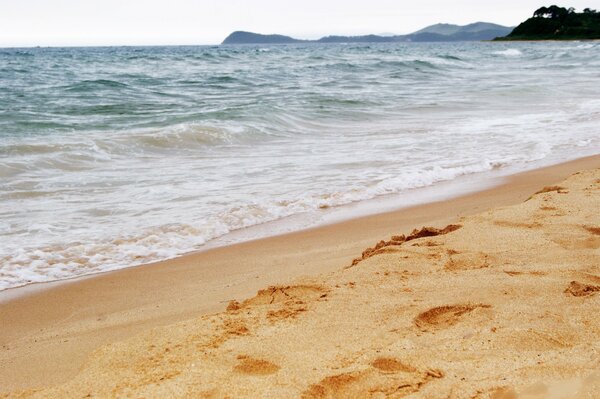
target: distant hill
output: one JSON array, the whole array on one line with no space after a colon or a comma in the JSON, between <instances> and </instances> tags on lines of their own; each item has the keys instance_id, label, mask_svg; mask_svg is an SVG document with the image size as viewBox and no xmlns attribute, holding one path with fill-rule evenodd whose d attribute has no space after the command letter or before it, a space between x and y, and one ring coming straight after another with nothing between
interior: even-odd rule
<instances>
[{"instance_id":1,"label":"distant hill","mask_svg":"<svg viewBox=\"0 0 600 399\"><path fill-rule=\"evenodd\" d=\"M222 44L274 44L297 43L303 42L302 40L298 40L287 36L274 34L268 35L259 34L250 32L241 31L237 31L232 33L224 40Z\"/></svg>"},{"instance_id":2,"label":"distant hill","mask_svg":"<svg viewBox=\"0 0 600 399\"><path fill-rule=\"evenodd\" d=\"M575 12L574 8L564 8L556 6L538 8L534 13L533 17L528 19L515 28L511 33L504 37L499 37L495 40L585 40L600 39L600 12L587 8L580 13Z\"/></svg>"},{"instance_id":3,"label":"distant hill","mask_svg":"<svg viewBox=\"0 0 600 399\"><path fill-rule=\"evenodd\" d=\"M371 43L394 42L439 42L491 40L499 36L504 36L510 33L512 28L490 23L482 22L475 23L463 26L446 24L438 24L430 26L408 35L373 35L351 36L327 36L317 40L300 40L288 36L278 35L266 35L249 32L239 31L234 32L225 39L222 44L280 44L303 43Z\"/></svg>"},{"instance_id":4,"label":"distant hill","mask_svg":"<svg viewBox=\"0 0 600 399\"><path fill-rule=\"evenodd\" d=\"M449 36L464 33L472 33L490 31L494 30L510 32L511 28L496 24L483 22L478 22L462 26L450 24L444 24L442 23L429 26L413 33L413 34L430 33Z\"/></svg>"},{"instance_id":5,"label":"distant hill","mask_svg":"<svg viewBox=\"0 0 600 399\"><path fill-rule=\"evenodd\" d=\"M438 24L429 26L409 35L404 36L413 41L476 41L491 40L499 36L503 36L509 34L513 28L496 24L484 22L477 22L463 26L448 24Z\"/></svg>"},{"instance_id":6,"label":"distant hill","mask_svg":"<svg viewBox=\"0 0 600 399\"><path fill-rule=\"evenodd\" d=\"M361 36L327 36L312 42L317 43L372 43L391 42L398 41L395 39L399 36L390 36L368 35Z\"/></svg>"},{"instance_id":7,"label":"distant hill","mask_svg":"<svg viewBox=\"0 0 600 399\"><path fill-rule=\"evenodd\" d=\"M424 28L413 33L414 34L428 33L442 35L452 35L460 31L461 26L457 25L442 23L438 23Z\"/></svg>"}]
</instances>

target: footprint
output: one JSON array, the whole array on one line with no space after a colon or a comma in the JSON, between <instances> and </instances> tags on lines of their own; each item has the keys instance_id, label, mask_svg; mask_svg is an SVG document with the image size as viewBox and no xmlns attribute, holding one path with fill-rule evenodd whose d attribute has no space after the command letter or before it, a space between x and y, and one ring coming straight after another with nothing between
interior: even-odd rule
<instances>
[{"instance_id":1,"label":"footprint","mask_svg":"<svg viewBox=\"0 0 600 399\"><path fill-rule=\"evenodd\" d=\"M294 285L292 286L272 286L266 289L259 290L256 296L240 303L234 300L230 302L227 308L227 312L234 312L256 306L276 304L290 302L307 302L316 300L327 295L328 289L318 285Z\"/></svg>"},{"instance_id":2,"label":"footprint","mask_svg":"<svg viewBox=\"0 0 600 399\"><path fill-rule=\"evenodd\" d=\"M317 300L327 291L324 287L317 285L294 285L292 286L272 286L266 289L258 291L256 296L245 301L240 306L240 308L247 307L282 303L290 301L303 301L305 302Z\"/></svg>"},{"instance_id":3,"label":"footprint","mask_svg":"<svg viewBox=\"0 0 600 399\"><path fill-rule=\"evenodd\" d=\"M568 250L577 249L596 249L600 248L600 236L589 236L586 238L582 238L581 236L573 234L569 234L558 238L550 238L553 242L559 245L563 248Z\"/></svg>"},{"instance_id":4,"label":"footprint","mask_svg":"<svg viewBox=\"0 0 600 399\"><path fill-rule=\"evenodd\" d=\"M410 372L414 372L417 370L413 367L405 364L394 358L380 357L371 363L371 366L385 373Z\"/></svg>"},{"instance_id":5,"label":"footprint","mask_svg":"<svg viewBox=\"0 0 600 399\"><path fill-rule=\"evenodd\" d=\"M449 327L459 322L463 315L470 313L479 308L491 308L491 305L481 304L463 304L461 305L452 305L437 307L428 310L419 314L414 321L415 325L423 331L427 331L433 329L437 329Z\"/></svg>"},{"instance_id":6,"label":"footprint","mask_svg":"<svg viewBox=\"0 0 600 399\"><path fill-rule=\"evenodd\" d=\"M356 391L353 387L353 385L357 384L362 374L362 373L354 372L356 373L346 373L327 377L323 379L318 383L310 386L302 395L302 399L332 398L346 396Z\"/></svg>"},{"instance_id":7,"label":"footprint","mask_svg":"<svg viewBox=\"0 0 600 399\"><path fill-rule=\"evenodd\" d=\"M484 253L480 252L473 252L459 253L455 251L449 251L450 260L445 264L444 268L451 271L462 270L466 270L479 269L489 267L488 255Z\"/></svg>"},{"instance_id":8,"label":"footprint","mask_svg":"<svg viewBox=\"0 0 600 399\"><path fill-rule=\"evenodd\" d=\"M308 311L307 304L327 297L329 290L319 285L307 285L279 286L272 286L266 289L258 291L256 296L241 303L232 300L227 307L227 312L231 315L238 315L240 310L245 310L253 308L266 310L266 319L272 323L282 320L287 320L296 318L301 313ZM245 335L248 331L241 331L239 335Z\"/></svg>"},{"instance_id":9,"label":"footprint","mask_svg":"<svg viewBox=\"0 0 600 399\"><path fill-rule=\"evenodd\" d=\"M565 289L564 293L569 294L573 296L578 297L590 296L595 294L600 291L600 286L593 285L581 283L577 281L572 281L566 289Z\"/></svg>"},{"instance_id":10,"label":"footprint","mask_svg":"<svg viewBox=\"0 0 600 399\"><path fill-rule=\"evenodd\" d=\"M240 362L234 367L234 371L244 374L248 375L257 376L261 376L274 374L281 370L279 366L269 361L262 359L257 359L249 357L243 356L239 356Z\"/></svg>"},{"instance_id":11,"label":"footprint","mask_svg":"<svg viewBox=\"0 0 600 399\"><path fill-rule=\"evenodd\" d=\"M444 374L438 370L427 370L423 371L405 364L394 358L378 358L371 364L371 368L360 371L349 372L326 377L316 384L311 385L302 395L302 399L349 398L394 397L403 397L418 392L425 384L434 379L443 378Z\"/></svg>"}]
</instances>

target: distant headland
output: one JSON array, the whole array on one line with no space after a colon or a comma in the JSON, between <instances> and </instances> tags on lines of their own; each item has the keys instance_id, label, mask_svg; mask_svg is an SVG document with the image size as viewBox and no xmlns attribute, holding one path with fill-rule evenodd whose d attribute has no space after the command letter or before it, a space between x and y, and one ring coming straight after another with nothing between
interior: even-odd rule
<instances>
[{"instance_id":1,"label":"distant headland","mask_svg":"<svg viewBox=\"0 0 600 399\"><path fill-rule=\"evenodd\" d=\"M242 31L237 31L232 33L224 40L222 44L283 44L306 43L362 43L407 42L446 42L491 40L500 36L506 36L511 32L513 28L491 23L483 22L478 22L462 26L449 24L437 24L429 26L418 31L407 35L375 35L349 36L328 36L315 40L303 40L297 39L287 36L275 34L267 35Z\"/></svg>"},{"instance_id":2,"label":"distant headland","mask_svg":"<svg viewBox=\"0 0 600 399\"><path fill-rule=\"evenodd\" d=\"M504 37L500 37L495 40L589 40L600 39L600 12L589 8L584 9L583 12L577 13L574 8L564 8L553 5L549 7L542 7L535 11L532 17L528 19L516 27L511 33Z\"/></svg>"}]
</instances>

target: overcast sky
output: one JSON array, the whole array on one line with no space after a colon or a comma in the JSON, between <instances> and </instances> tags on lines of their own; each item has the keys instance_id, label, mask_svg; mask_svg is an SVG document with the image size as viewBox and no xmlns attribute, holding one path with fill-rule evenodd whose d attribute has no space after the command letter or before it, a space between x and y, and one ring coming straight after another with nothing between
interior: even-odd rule
<instances>
[{"instance_id":1,"label":"overcast sky","mask_svg":"<svg viewBox=\"0 0 600 399\"><path fill-rule=\"evenodd\" d=\"M330 34L409 33L428 25L440 22L463 24L479 21L493 22L505 25L515 25L531 15L540 6L553 4L554 0L545 5L543 0L510 0L496 1L474 0L423 0L411 1L389 0L138 0L0 0L0 46L121 45L181 44L218 44L233 30L245 30L263 33L279 33L301 38L314 38ZM572 6L580 10L586 7L597 8L599 0L573 0L562 6Z\"/></svg>"}]
</instances>

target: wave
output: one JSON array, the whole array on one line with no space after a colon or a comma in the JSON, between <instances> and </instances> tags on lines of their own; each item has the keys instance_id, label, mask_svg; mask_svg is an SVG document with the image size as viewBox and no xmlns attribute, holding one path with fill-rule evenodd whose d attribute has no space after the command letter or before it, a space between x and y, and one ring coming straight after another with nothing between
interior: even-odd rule
<instances>
[{"instance_id":1,"label":"wave","mask_svg":"<svg viewBox=\"0 0 600 399\"><path fill-rule=\"evenodd\" d=\"M145 150L156 149L188 149L232 142L235 134L226 129L195 124L190 124L187 123L162 129L157 131L153 129L134 133L128 133L119 137L114 137L110 141L102 140L105 147L118 145L123 148L132 147Z\"/></svg>"},{"instance_id":2,"label":"wave","mask_svg":"<svg viewBox=\"0 0 600 399\"><path fill-rule=\"evenodd\" d=\"M77 92L83 92L94 91L100 89L112 89L117 88L121 89L130 87L127 84L113 80L105 79L98 79L94 80L84 80L68 86L64 87L64 91Z\"/></svg>"},{"instance_id":3,"label":"wave","mask_svg":"<svg viewBox=\"0 0 600 399\"><path fill-rule=\"evenodd\" d=\"M73 127L64 123L52 121L48 121L29 119L24 120L18 120L14 122L18 127L23 129L32 130L39 134L45 131L69 130Z\"/></svg>"},{"instance_id":4,"label":"wave","mask_svg":"<svg viewBox=\"0 0 600 399\"><path fill-rule=\"evenodd\" d=\"M88 132L87 135L68 134L61 136L55 135L50 138L29 137L28 141L20 139L0 144L0 154L7 159L11 158L11 165L2 173L2 164L0 164L0 174L9 173L14 174L17 169L24 172L33 168L43 168L67 170L73 170L94 165L100 161L108 161L120 156L135 156L141 152L155 152L191 151L216 145L240 142L250 139L259 139L260 135L225 128L194 123L183 123L167 127L129 130L113 132L107 131Z\"/></svg>"},{"instance_id":5,"label":"wave","mask_svg":"<svg viewBox=\"0 0 600 399\"><path fill-rule=\"evenodd\" d=\"M438 57L443 59L457 61L463 61L463 59L457 56L452 55L448 54L444 54L446 55L438 55Z\"/></svg>"},{"instance_id":6,"label":"wave","mask_svg":"<svg viewBox=\"0 0 600 399\"><path fill-rule=\"evenodd\" d=\"M36 55L32 52L34 51L22 50L8 50L10 51L6 52L12 56L23 57L33 57Z\"/></svg>"},{"instance_id":7,"label":"wave","mask_svg":"<svg viewBox=\"0 0 600 399\"><path fill-rule=\"evenodd\" d=\"M207 79L206 82L210 84L211 83L235 83L240 81L239 79L233 76L227 75L221 75L219 76L212 76Z\"/></svg>"},{"instance_id":8,"label":"wave","mask_svg":"<svg viewBox=\"0 0 600 399\"><path fill-rule=\"evenodd\" d=\"M522 51L517 49L511 48L509 49L504 50L500 51L496 51L492 54L499 55L510 57L518 57L522 55L523 55Z\"/></svg>"},{"instance_id":9,"label":"wave","mask_svg":"<svg viewBox=\"0 0 600 399\"><path fill-rule=\"evenodd\" d=\"M0 69L0 73L13 74L11 73L20 74L26 74L31 72L31 70L26 68L20 67L3 67L1 68Z\"/></svg>"},{"instance_id":10,"label":"wave","mask_svg":"<svg viewBox=\"0 0 600 399\"><path fill-rule=\"evenodd\" d=\"M422 68L429 69L439 69L439 65L436 65L432 59L427 60L423 59L415 59L413 60L391 61L381 61L377 62L374 66L376 68L384 68L401 69L414 70Z\"/></svg>"},{"instance_id":11,"label":"wave","mask_svg":"<svg viewBox=\"0 0 600 399\"><path fill-rule=\"evenodd\" d=\"M334 98L322 98L315 100L316 104L330 107L333 106L338 106L343 108L348 107L363 107L368 106L374 104L370 101L361 99L350 99L338 98L332 97Z\"/></svg>"},{"instance_id":12,"label":"wave","mask_svg":"<svg viewBox=\"0 0 600 399\"><path fill-rule=\"evenodd\" d=\"M587 44L581 44L576 46L575 48L581 50L585 50L595 48L597 47L597 45L589 43Z\"/></svg>"}]
</instances>

